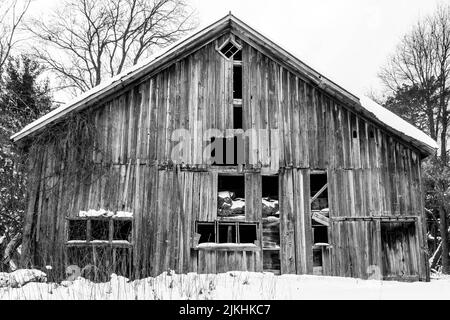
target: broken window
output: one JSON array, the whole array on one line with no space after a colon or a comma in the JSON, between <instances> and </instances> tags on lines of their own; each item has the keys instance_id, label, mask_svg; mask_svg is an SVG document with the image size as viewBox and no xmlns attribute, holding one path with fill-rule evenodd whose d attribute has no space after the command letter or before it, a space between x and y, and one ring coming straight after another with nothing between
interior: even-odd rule
<instances>
[{"instance_id":1,"label":"broken window","mask_svg":"<svg viewBox=\"0 0 450 320\"><path fill-rule=\"evenodd\" d=\"M324 274L324 267L327 263L329 246L329 213L328 190L328 180L326 171L322 172L313 172L310 176L310 199L312 219L311 221L312 229L313 251L313 266L314 274Z\"/></svg>"},{"instance_id":2,"label":"broken window","mask_svg":"<svg viewBox=\"0 0 450 320\"><path fill-rule=\"evenodd\" d=\"M218 217L241 217L245 218L245 181L243 175L237 176L219 175L218 180L218 211L217 213Z\"/></svg>"},{"instance_id":3,"label":"broken window","mask_svg":"<svg viewBox=\"0 0 450 320\"><path fill-rule=\"evenodd\" d=\"M277 174L273 176L262 176L262 206L263 228L263 270L269 272L280 273L280 223L279 200L279 178Z\"/></svg>"},{"instance_id":4,"label":"broken window","mask_svg":"<svg viewBox=\"0 0 450 320\"><path fill-rule=\"evenodd\" d=\"M254 223L214 221L216 222L197 222L196 232L198 235L198 244L206 243L233 244L254 244L258 238L257 236L258 224Z\"/></svg>"},{"instance_id":5,"label":"broken window","mask_svg":"<svg viewBox=\"0 0 450 320\"><path fill-rule=\"evenodd\" d=\"M328 194L327 190L328 186L327 172L321 172L319 173L312 173L310 177L311 202L311 210L316 211L322 211L324 212L328 210Z\"/></svg>"}]
</instances>

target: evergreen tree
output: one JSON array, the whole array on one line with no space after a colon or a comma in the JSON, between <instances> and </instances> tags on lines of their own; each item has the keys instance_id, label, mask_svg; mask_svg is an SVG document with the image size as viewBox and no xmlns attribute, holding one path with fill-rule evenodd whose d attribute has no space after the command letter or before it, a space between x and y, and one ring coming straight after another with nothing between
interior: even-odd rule
<instances>
[{"instance_id":1,"label":"evergreen tree","mask_svg":"<svg viewBox=\"0 0 450 320\"><path fill-rule=\"evenodd\" d=\"M10 136L28 124L49 111L51 107L51 98L49 92L48 81L38 81L43 71L40 64L26 56L9 59L0 83L0 255L0 269L7 270L15 267L14 258L17 248L21 242L22 224L26 206L26 185L27 175L26 152L15 145L10 140Z\"/></svg>"}]
</instances>

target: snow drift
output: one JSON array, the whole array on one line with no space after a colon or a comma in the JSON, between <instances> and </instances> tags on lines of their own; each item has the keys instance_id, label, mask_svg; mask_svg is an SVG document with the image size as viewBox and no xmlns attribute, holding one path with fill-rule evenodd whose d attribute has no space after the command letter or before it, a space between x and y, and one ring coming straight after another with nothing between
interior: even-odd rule
<instances>
[{"instance_id":1,"label":"snow drift","mask_svg":"<svg viewBox=\"0 0 450 320\"><path fill-rule=\"evenodd\" d=\"M31 282L19 288L6 287L0 288L0 299L36 299L51 300L68 299L125 300L196 299L203 300L207 299L244 300L303 299L377 299L450 299L450 278L434 279L429 283L417 282L413 283L395 282L388 282L377 280L363 280L348 278L289 275L276 276L270 273L231 272L215 275L205 274L201 275L193 273L182 275L169 271L157 277L133 281L112 274L110 282L104 283L94 283L82 278L71 281L62 282L61 284ZM42 272L30 271L36 275L42 276ZM30 270L20 270L20 273L29 273Z\"/></svg>"}]
</instances>

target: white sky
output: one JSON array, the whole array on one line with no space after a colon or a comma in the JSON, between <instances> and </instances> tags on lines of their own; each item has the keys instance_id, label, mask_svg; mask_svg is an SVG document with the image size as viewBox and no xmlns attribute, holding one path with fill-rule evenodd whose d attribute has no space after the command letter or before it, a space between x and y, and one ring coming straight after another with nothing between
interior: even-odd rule
<instances>
[{"instance_id":1,"label":"white sky","mask_svg":"<svg viewBox=\"0 0 450 320\"><path fill-rule=\"evenodd\" d=\"M377 73L404 33L408 32L412 26L421 16L431 13L442 0L298 0L228 0L224 1L212 0L188 0L197 10L201 25L214 21L224 16L231 10L233 14L296 56L307 64L349 91L356 94L366 93L372 88L379 91L380 87ZM35 0L34 7L40 11L57 3L57 0Z\"/></svg>"}]
</instances>

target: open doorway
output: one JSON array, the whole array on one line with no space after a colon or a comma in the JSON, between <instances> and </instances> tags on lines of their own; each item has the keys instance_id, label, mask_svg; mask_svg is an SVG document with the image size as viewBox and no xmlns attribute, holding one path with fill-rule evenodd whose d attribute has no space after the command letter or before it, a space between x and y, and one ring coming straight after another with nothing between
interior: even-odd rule
<instances>
[{"instance_id":1,"label":"open doorway","mask_svg":"<svg viewBox=\"0 0 450 320\"><path fill-rule=\"evenodd\" d=\"M329 237L330 235L328 188L328 179L326 171L316 172L310 174L310 190L311 218L313 249L313 274L322 275L326 274L329 267L329 250L331 246Z\"/></svg>"}]
</instances>

